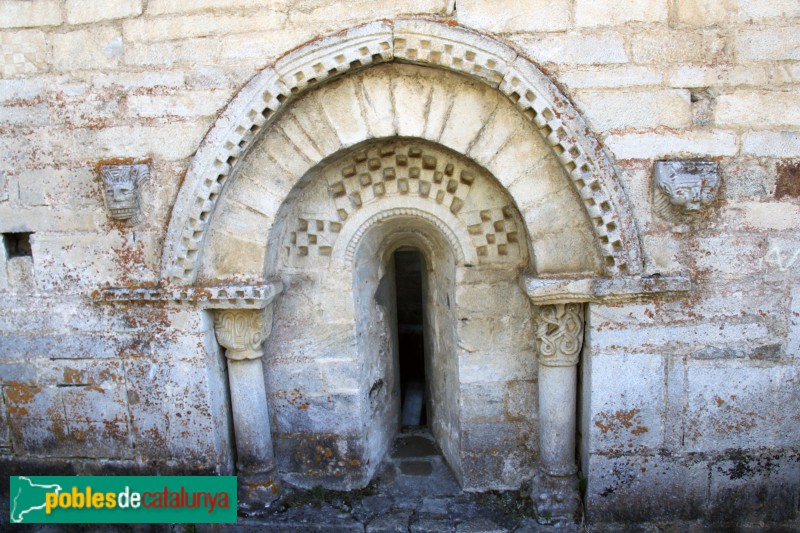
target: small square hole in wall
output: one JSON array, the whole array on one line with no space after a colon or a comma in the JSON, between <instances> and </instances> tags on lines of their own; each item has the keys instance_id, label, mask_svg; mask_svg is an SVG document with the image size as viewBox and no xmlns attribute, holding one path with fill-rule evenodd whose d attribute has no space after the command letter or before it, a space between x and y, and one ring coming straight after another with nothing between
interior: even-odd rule
<instances>
[{"instance_id":1,"label":"small square hole in wall","mask_svg":"<svg viewBox=\"0 0 800 533\"><path fill-rule=\"evenodd\" d=\"M8 258L21 257L32 257L32 253L30 240L32 233L6 233L2 234L7 256Z\"/></svg>"}]
</instances>

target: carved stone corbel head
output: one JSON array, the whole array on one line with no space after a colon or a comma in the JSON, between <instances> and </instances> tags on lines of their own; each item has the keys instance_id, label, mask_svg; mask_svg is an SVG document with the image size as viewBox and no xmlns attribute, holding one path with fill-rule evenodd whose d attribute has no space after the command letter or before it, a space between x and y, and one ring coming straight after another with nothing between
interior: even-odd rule
<instances>
[{"instance_id":1,"label":"carved stone corbel head","mask_svg":"<svg viewBox=\"0 0 800 533\"><path fill-rule=\"evenodd\" d=\"M700 214L702 209L709 205L715 198L720 185L718 167L716 162L704 160L676 160L656 162L654 176L654 211L661 218L667 222L674 224L688 224L694 221Z\"/></svg>"},{"instance_id":2,"label":"carved stone corbel head","mask_svg":"<svg viewBox=\"0 0 800 533\"><path fill-rule=\"evenodd\" d=\"M140 185L149 179L149 168L147 164L112 164L100 166L100 173L104 186L104 200L111 219L121 222L136 223L140 220L141 216Z\"/></svg>"}]
</instances>

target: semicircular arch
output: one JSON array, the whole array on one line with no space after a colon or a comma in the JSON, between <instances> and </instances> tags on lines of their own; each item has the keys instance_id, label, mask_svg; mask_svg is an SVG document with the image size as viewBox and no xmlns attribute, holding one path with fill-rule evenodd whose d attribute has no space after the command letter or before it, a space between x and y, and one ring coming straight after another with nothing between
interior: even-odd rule
<instances>
[{"instance_id":1,"label":"semicircular arch","mask_svg":"<svg viewBox=\"0 0 800 533\"><path fill-rule=\"evenodd\" d=\"M245 154L294 107L292 103L315 97L312 90L322 82L359 69L381 63L400 62L436 67L474 78L494 93L503 95L534 134L560 166L564 188L550 193L571 195L580 207L597 256L599 272L609 276L636 274L641 268L641 249L625 196L606 157L570 103L529 60L504 44L467 29L429 21L397 20L371 23L328 38L317 40L292 51L256 76L231 102L208 134L191 163L174 208L164 248L161 273L165 279L177 284L191 284L197 279L201 258L213 216L220 208L220 200L239 176ZM328 113L328 125L334 129L336 140L331 147L322 146L316 138L296 161L271 161L295 177L270 200L276 207L264 215L261 223L270 226L278 209L303 174L316 163L337 151L367 139L391 135L419 137L465 152L492 172L522 209L532 239L537 229L523 207L535 201L545 205L549 200L530 179L535 173L528 172L528 178L502 170L502 163L535 167L536 161L528 161L523 148L516 146L512 130L493 136L488 122L478 129L490 138L510 143L503 147L479 142L460 131L444 132L448 122L443 121L442 130L426 129L433 113L447 115L458 102L459 94L453 97L450 108L431 105L441 103L434 85L421 100L408 86L408 102L424 103L423 110L427 115L426 126L419 132L420 121L412 119L419 108L385 110L388 116L367 122L366 129L340 127ZM343 110L365 102L345 76L340 83ZM492 107L486 116L477 115L478 119L489 119L501 111ZM278 137L291 142L291 133L283 127ZM465 108L480 104L461 94ZM531 186L539 196L534 199L524 197ZM390 86L389 93L396 97L396 89ZM505 160L496 155L507 151Z\"/></svg>"}]
</instances>

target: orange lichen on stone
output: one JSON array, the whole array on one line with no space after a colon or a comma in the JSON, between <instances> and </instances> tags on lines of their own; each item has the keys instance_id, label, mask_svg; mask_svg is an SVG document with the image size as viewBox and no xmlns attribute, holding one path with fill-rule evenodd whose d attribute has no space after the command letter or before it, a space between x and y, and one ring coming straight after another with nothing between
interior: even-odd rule
<instances>
[{"instance_id":1,"label":"orange lichen on stone","mask_svg":"<svg viewBox=\"0 0 800 533\"><path fill-rule=\"evenodd\" d=\"M648 432L649 428L637 424L633 421L641 411L638 409L632 409L630 410L618 410L612 414L604 413L599 413L598 416L600 419L595 421L595 426L599 428L603 434L610 432L617 433L623 429L628 429L632 435L638 436Z\"/></svg>"}]
</instances>

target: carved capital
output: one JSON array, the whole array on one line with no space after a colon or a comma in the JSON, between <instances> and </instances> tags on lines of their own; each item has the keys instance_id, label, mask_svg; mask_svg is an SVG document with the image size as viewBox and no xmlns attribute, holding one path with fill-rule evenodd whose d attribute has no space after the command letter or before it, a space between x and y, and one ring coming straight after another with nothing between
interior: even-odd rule
<instances>
[{"instance_id":1,"label":"carved capital","mask_svg":"<svg viewBox=\"0 0 800 533\"><path fill-rule=\"evenodd\" d=\"M539 356L539 364L547 366L573 366L578 364L583 341L584 320L583 303L567 303L538 306L536 318L536 345Z\"/></svg>"},{"instance_id":2,"label":"carved capital","mask_svg":"<svg viewBox=\"0 0 800 533\"><path fill-rule=\"evenodd\" d=\"M271 329L271 305L264 310L252 309L229 309L215 310L214 315L215 330L218 341L226 350L225 356L230 360L259 359L263 354L261 346L268 336Z\"/></svg>"}]
</instances>

